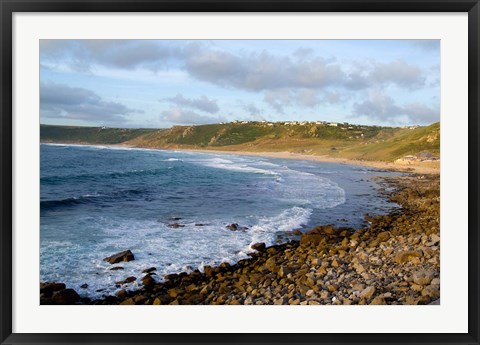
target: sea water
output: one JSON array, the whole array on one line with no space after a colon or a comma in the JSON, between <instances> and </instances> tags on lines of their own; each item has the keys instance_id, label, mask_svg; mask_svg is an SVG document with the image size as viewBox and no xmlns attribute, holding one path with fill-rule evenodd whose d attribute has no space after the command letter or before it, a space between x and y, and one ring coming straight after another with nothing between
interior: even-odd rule
<instances>
[{"instance_id":1,"label":"sea water","mask_svg":"<svg viewBox=\"0 0 480 345\"><path fill-rule=\"evenodd\" d=\"M305 231L322 224L356 227L363 226L365 213L374 214L386 213L397 206L380 194L374 176L390 174L363 167L306 161L211 153L88 146L42 144L40 150L41 155L40 184L40 271L41 281L63 282L83 296L96 298L115 293L119 288L115 283L129 276L142 277L141 270L151 267L157 267L155 279L161 281L165 274L202 269L206 265L217 265L223 262L234 263L249 256L251 243L264 242L268 245L292 239L288 234L293 230ZM134 254L136 260L112 265L102 259L129 248ZM127 285L126 289L136 289L142 285L140 279ZM225 226L237 223L243 230L231 231ZM123 270L110 271L111 266L122 266ZM86 282L88 289L79 288ZM180 227L170 227L176 222Z\"/></svg>"}]
</instances>

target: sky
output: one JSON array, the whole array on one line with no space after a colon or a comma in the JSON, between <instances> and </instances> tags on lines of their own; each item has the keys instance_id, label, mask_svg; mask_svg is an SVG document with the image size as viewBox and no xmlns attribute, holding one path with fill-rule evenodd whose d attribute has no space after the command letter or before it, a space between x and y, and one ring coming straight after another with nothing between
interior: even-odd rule
<instances>
[{"instance_id":1,"label":"sky","mask_svg":"<svg viewBox=\"0 0 480 345\"><path fill-rule=\"evenodd\" d=\"M177 125L192 125L235 121L324 121L386 126L427 125L440 120L440 42L436 40L40 40L40 122L44 124L119 127L165 128Z\"/></svg>"}]
</instances>

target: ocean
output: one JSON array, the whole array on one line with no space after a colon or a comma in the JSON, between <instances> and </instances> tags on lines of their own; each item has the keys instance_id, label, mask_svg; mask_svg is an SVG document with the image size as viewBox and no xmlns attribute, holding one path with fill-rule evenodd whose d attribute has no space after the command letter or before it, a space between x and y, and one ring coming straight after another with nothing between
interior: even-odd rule
<instances>
[{"instance_id":1,"label":"ocean","mask_svg":"<svg viewBox=\"0 0 480 345\"><path fill-rule=\"evenodd\" d=\"M132 275L139 279L127 285L127 290L140 288L143 268L156 267L156 279L160 282L165 274L202 269L204 265L217 265L223 262L233 263L249 257L251 243L264 242L269 245L299 238L292 234L292 230L307 231L318 225L331 224L338 226L361 227L364 223L364 214L384 214L398 207L379 192L375 177L395 174L363 167L330 163L225 154L76 145L41 144L40 195L40 278L42 282L48 281L63 282L84 297L99 298L115 293L120 287L114 283ZM135 256L135 260L112 265L102 259L129 248ZM225 227L234 222L243 230L231 231ZM123 270L109 270L113 266L122 266Z\"/></svg>"}]
</instances>

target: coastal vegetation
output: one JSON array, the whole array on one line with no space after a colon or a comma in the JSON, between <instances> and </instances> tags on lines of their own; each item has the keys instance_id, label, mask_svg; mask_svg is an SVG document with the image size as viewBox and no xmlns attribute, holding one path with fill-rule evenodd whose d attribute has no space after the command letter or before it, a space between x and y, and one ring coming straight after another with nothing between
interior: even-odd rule
<instances>
[{"instance_id":1,"label":"coastal vegetation","mask_svg":"<svg viewBox=\"0 0 480 345\"><path fill-rule=\"evenodd\" d=\"M41 142L89 144L120 144L144 148L189 149L253 152L288 152L357 160L392 162L407 155L416 155L425 151L436 157L440 155L440 126L439 122L423 127L390 127L355 125L346 123L308 122L293 122L238 121L228 123L188 126L174 126L168 129L140 129L60 126L40 125Z\"/></svg>"}]
</instances>

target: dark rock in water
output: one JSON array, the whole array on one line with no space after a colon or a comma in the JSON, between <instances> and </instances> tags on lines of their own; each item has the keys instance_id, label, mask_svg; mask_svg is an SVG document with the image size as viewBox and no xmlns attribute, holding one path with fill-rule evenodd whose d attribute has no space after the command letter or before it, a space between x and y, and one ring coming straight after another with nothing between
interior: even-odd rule
<instances>
[{"instance_id":1,"label":"dark rock in water","mask_svg":"<svg viewBox=\"0 0 480 345\"><path fill-rule=\"evenodd\" d=\"M166 220L173 221L177 221L183 219L179 217L171 217Z\"/></svg>"},{"instance_id":2,"label":"dark rock in water","mask_svg":"<svg viewBox=\"0 0 480 345\"><path fill-rule=\"evenodd\" d=\"M147 274L147 275L143 277L141 281L144 286L147 287L151 286L155 284L155 281L150 274Z\"/></svg>"},{"instance_id":3,"label":"dark rock in water","mask_svg":"<svg viewBox=\"0 0 480 345\"><path fill-rule=\"evenodd\" d=\"M119 270L124 270L124 268L119 266L115 266L117 267L113 267L108 270L110 270L114 271Z\"/></svg>"},{"instance_id":4,"label":"dark rock in water","mask_svg":"<svg viewBox=\"0 0 480 345\"><path fill-rule=\"evenodd\" d=\"M200 227L208 225L208 224L199 223L195 223L195 227L196 226Z\"/></svg>"},{"instance_id":5,"label":"dark rock in water","mask_svg":"<svg viewBox=\"0 0 480 345\"><path fill-rule=\"evenodd\" d=\"M236 231L238 229L239 225L235 223L234 223L227 225L226 228L232 231Z\"/></svg>"},{"instance_id":6,"label":"dark rock in water","mask_svg":"<svg viewBox=\"0 0 480 345\"><path fill-rule=\"evenodd\" d=\"M130 276L131 277L127 277L124 281L120 281L114 283L116 284L120 284L121 285L130 283L136 281L137 279L136 277Z\"/></svg>"},{"instance_id":7,"label":"dark rock in water","mask_svg":"<svg viewBox=\"0 0 480 345\"><path fill-rule=\"evenodd\" d=\"M265 243L261 242L253 244L252 243L251 248L254 250L256 250L260 252L264 250L265 250L266 246Z\"/></svg>"},{"instance_id":8,"label":"dark rock in water","mask_svg":"<svg viewBox=\"0 0 480 345\"><path fill-rule=\"evenodd\" d=\"M151 267L149 268L148 268L142 271L142 273L150 273L157 270L156 267Z\"/></svg>"},{"instance_id":9,"label":"dark rock in water","mask_svg":"<svg viewBox=\"0 0 480 345\"><path fill-rule=\"evenodd\" d=\"M103 288L101 289L97 289L96 292L102 292L106 290Z\"/></svg>"},{"instance_id":10,"label":"dark rock in water","mask_svg":"<svg viewBox=\"0 0 480 345\"><path fill-rule=\"evenodd\" d=\"M55 292L55 293L52 298L52 301L56 304L66 305L73 304L77 303L80 299L80 297L75 290L71 289L66 289Z\"/></svg>"},{"instance_id":11,"label":"dark rock in water","mask_svg":"<svg viewBox=\"0 0 480 345\"><path fill-rule=\"evenodd\" d=\"M131 261L135 259L133 254L130 250L126 250L126 251L121 252L105 258L103 260L108 262L111 264L113 264L121 262L127 262Z\"/></svg>"},{"instance_id":12,"label":"dark rock in water","mask_svg":"<svg viewBox=\"0 0 480 345\"><path fill-rule=\"evenodd\" d=\"M238 225L240 224L234 223L227 225L226 228L232 231L243 231L248 230L248 227L242 227Z\"/></svg>"},{"instance_id":13,"label":"dark rock in water","mask_svg":"<svg viewBox=\"0 0 480 345\"><path fill-rule=\"evenodd\" d=\"M304 233L300 230L298 229L294 229L292 233L295 235L301 235Z\"/></svg>"},{"instance_id":14,"label":"dark rock in water","mask_svg":"<svg viewBox=\"0 0 480 345\"><path fill-rule=\"evenodd\" d=\"M172 224L168 224L167 227L173 228L177 228L184 227L186 226L178 223L170 223Z\"/></svg>"},{"instance_id":15,"label":"dark rock in water","mask_svg":"<svg viewBox=\"0 0 480 345\"><path fill-rule=\"evenodd\" d=\"M164 276L164 279L169 280L176 280L174 279L178 278L178 274L168 274Z\"/></svg>"},{"instance_id":16,"label":"dark rock in water","mask_svg":"<svg viewBox=\"0 0 480 345\"><path fill-rule=\"evenodd\" d=\"M87 289L89 285L85 283L86 284L82 284L80 287L80 288L85 289Z\"/></svg>"},{"instance_id":17,"label":"dark rock in water","mask_svg":"<svg viewBox=\"0 0 480 345\"><path fill-rule=\"evenodd\" d=\"M114 294L118 297L118 298L123 299L125 298L127 294L126 290L122 289L123 290L120 290Z\"/></svg>"},{"instance_id":18,"label":"dark rock in water","mask_svg":"<svg viewBox=\"0 0 480 345\"><path fill-rule=\"evenodd\" d=\"M46 295L47 296L52 294L53 292L62 290L66 288L66 287L64 283L47 282L45 283L40 283L40 293L42 293Z\"/></svg>"}]
</instances>

